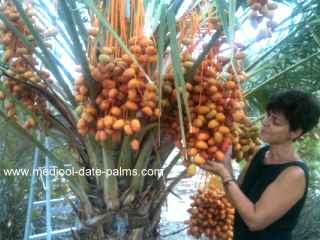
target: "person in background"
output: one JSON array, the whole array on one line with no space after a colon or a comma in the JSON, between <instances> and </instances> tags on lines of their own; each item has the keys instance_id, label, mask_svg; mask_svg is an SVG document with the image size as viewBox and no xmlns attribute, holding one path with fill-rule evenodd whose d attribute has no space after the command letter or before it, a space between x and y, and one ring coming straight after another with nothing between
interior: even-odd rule
<instances>
[{"instance_id":1,"label":"person in background","mask_svg":"<svg viewBox=\"0 0 320 240\"><path fill-rule=\"evenodd\" d=\"M318 102L310 95L297 90L290 90L278 93L272 96L266 107L266 116L262 123L260 134L261 140L267 144L260 147L242 170L237 181L234 181L230 157L226 157L223 163L219 163L214 161L209 161L203 165L203 169L221 177L228 198L236 210L234 226L234 240L290 240L292 231L296 225L301 211L304 205L306 199L308 188L308 168L306 164L297 153L294 147L294 142L304 134L308 132L317 125L320 115L320 107Z\"/></svg>"}]
</instances>

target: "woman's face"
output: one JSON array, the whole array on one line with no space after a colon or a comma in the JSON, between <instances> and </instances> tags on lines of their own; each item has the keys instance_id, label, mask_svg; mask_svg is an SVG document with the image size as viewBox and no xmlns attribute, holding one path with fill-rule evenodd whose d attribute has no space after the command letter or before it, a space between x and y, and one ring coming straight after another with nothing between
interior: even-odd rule
<instances>
[{"instance_id":1,"label":"woman's face","mask_svg":"<svg viewBox=\"0 0 320 240\"><path fill-rule=\"evenodd\" d=\"M289 127L289 123L285 117L281 112L268 112L262 123L262 127L260 131L260 138L265 142L269 144L278 144L290 141L292 141Z\"/></svg>"}]
</instances>

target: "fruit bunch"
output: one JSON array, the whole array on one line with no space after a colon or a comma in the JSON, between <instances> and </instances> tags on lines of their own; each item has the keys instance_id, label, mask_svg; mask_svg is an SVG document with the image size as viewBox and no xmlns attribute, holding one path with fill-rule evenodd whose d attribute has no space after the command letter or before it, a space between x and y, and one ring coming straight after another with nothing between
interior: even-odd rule
<instances>
[{"instance_id":1,"label":"fruit bunch","mask_svg":"<svg viewBox=\"0 0 320 240\"><path fill-rule=\"evenodd\" d=\"M211 186L206 190L201 190L199 189L195 195L191 197L193 201L192 200L191 207L187 210L190 214L190 219L184 222L189 225L188 234L198 238L205 236L211 239L228 240L232 240L233 236L233 228L234 216L235 210L228 201L226 197L225 192L220 188Z\"/></svg>"},{"instance_id":2,"label":"fruit bunch","mask_svg":"<svg viewBox=\"0 0 320 240\"><path fill-rule=\"evenodd\" d=\"M10 67L6 72L7 77L3 77L4 85L10 92L14 96L25 106L30 110L36 113L42 113L46 112L46 104L43 98L39 97L35 92L29 89L22 83L13 80L12 77L23 82L27 82L45 87L45 82L50 82L50 76L48 72L39 69L37 61L33 54L33 50L29 49L13 31L7 27L1 22L0 25L0 44L4 47L3 61ZM25 36L34 48L36 47L36 43L32 35L13 4L6 2L0 6L0 13L17 28L23 36ZM25 10L28 17L32 20L38 31L44 39L46 39L54 34L54 31L45 32L37 26L36 19L32 9L31 5L26 5ZM16 105L7 98L5 105L5 109L8 116L18 121L16 113ZM29 116L23 126L25 128L31 128L35 126L35 121ZM2 91L0 99L4 99L5 97ZM47 47L51 47L48 44Z\"/></svg>"},{"instance_id":3,"label":"fruit bunch","mask_svg":"<svg viewBox=\"0 0 320 240\"><path fill-rule=\"evenodd\" d=\"M199 35L207 33L210 34L214 31L218 30L219 32L221 29L221 24L220 19L215 9L212 5L212 1L202 1L201 4L194 6L193 11L189 12L188 11L182 16L178 20L176 26L180 33L178 37L178 42L186 46L190 49L194 48L201 40L201 38L197 38L197 34L200 33ZM202 20L201 16L203 12L207 12L206 16ZM205 24L205 27L201 26L201 22Z\"/></svg>"},{"instance_id":4,"label":"fruit bunch","mask_svg":"<svg viewBox=\"0 0 320 240\"><path fill-rule=\"evenodd\" d=\"M129 48L143 68L138 67L127 54L120 54L112 48L106 47L102 48L98 57L98 63L91 66L91 75L97 84L98 92L95 102L96 106L90 101L88 93L89 91L85 84L85 79L82 74L75 82L76 99L84 105L77 127L80 134L84 135L91 131L95 134L97 141L104 141L110 138L116 141L120 139L123 133L131 138L131 146L133 150L138 150L140 144L134 133L138 133L141 129L141 125L146 122L151 123L157 120L160 115L160 111L158 107L158 99L156 89L156 85L145 77L145 70L149 71L152 65L156 63L156 49L154 43L150 38L144 37L134 37L129 40Z\"/></svg>"},{"instance_id":5,"label":"fruit bunch","mask_svg":"<svg viewBox=\"0 0 320 240\"><path fill-rule=\"evenodd\" d=\"M200 165L210 159L223 160L225 153L229 146L233 145L233 156L236 160L247 159L255 152L256 147L259 143L258 136L258 131L249 121L246 116L244 98L240 86L242 82L246 80L246 75L242 68L242 60L246 57L242 50L241 44L233 44L234 59L221 55L222 44L228 44L224 35L220 34L219 38L213 45L207 57L198 68L192 79L188 79L184 86L188 94L188 107L191 113L191 124L185 111L184 117L185 121L184 126L186 132L186 141L187 153L182 155L187 157L185 164L188 168L188 176L196 172L196 165ZM199 47L199 40L204 32L214 34L221 29L221 23L214 9L208 12L208 20L205 30L200 28L198 23L202 20L197 17L196 11L201 12L203 8L208 9L205 2L194 9L194 12L184 15L177 24L177 28L182 31L178 39L184 52L181 56L182 67L181 72L187 76L194 63L193 51ZM171 116L164 116L168 134L172 135L176 141L176 145L182 149L181 138L181 130L177 120L179 116L176 108L177 94L174 83L173 67L169 66L164 80L162 106L166 107ZM272 20L277 4L267 0L248 0L248 4L251 10L250 21L260 23L264 18L268 18L267 28L261 30L257 37L259 40L269 36L276 25Z\"/></svg>"},{"instance_id":6,"label":"fruit bunch","mask_svg":"<svg viewBox=\"0 0 320 240\"><path fill-rule=\"evenodd\" d=\"M195 158L195 163L200 165L211 157L218 161L224 160L224 154L228 148L232 143L235 136L233 129L235 122L246 122L246 117L244 111L244 105L239 85L236 81L235 77L231 72L226 74L226 79L218 72L220 67L216 67L214 61L205 61L202 70L198 70L191 82L192 88L190 92L190 97L189 106L192 112L192 125L187 138L189 148L188 155Z\"/></svg>"},{"instance_id":7,"label":"fruit bunch","mask_svg":"<svg viewBox=\"0 0 320 240\"><path fill-rule=\"evenodd\" d=\"M236 124L235 126L235 130L239 136L238 140L239 141L234 143L233 159L235 159L239 161L243 159L247 160L255 153L256 149L261 143L259 139L259 129L255 126L249 122L245 123L247 124Z\"/></svg>"},{"instance_id":8,"label":"fruit bunch","mask_svg":"<svg viewBox=\"0 0 320 240\"><path fill-rule=\"evenodd\" d=\"M237 61L236 67L236 75L230 63L230 59L222 56L212 54L207 57L196 71L194 77L184 85L188 94L188 107L191 113L191 123L188 122L187 116L185 116L185 122L187 149L186 155L191 161L187 162L187 166L194 169L194 166L190 166L190 163L201 165L207 161L213 159L217 161L224 160L226 152L231 145L238 148L243 136L238 130L238 126L246 125L250 124L245 113L245 109L244 98L240 88L240 83L246 79L246 75L241 69L240 62L244 57L243 52L239 52L234 56ZM164 80L164 101L166 101L167 110L172 114L168 118L164 112L164 122L167 122L167 132L175 136L177 141L177 146L181 147L180 139L181 139L178 121L178 113L176 107L176 93L173 82L173 74L170 66ZM194 63L189 53L182 56L183 72L187 72L189 67ZM193 169L187 172L193 172ZM251 147L254 147L252 142Z\"/></svg>"},{"instance_id":9,"label":"fruit bunch","mask_svg":"<svg viewBox=\"0 0 320 240\"><path fill-rule=\"evenodd\" d=\"M274 13L278 6L276 3L266 0L248 0L247 2L250 9L249 18L253 26L257 26L260 23L266 18L268 20L266 23L266 27L261 29L257 36L257 40L261 40L265 38L271 37L273 29L277 26L276 22L273 21Z\"/></svg>"},{"instance_id":10,"label":"fruit bunch","mask_svg":"<svg viewBox=\"0 0 320 240\"><path fill-rule=\"evenodd\" d=\"M245 104L243 95L240 86L246 79L246 74L242 69L242 61L247 56L241 51L242 46L235 43L233 58L225 56L221 54L221 46L226 43L226 38L222 33L215 43L214 43L208 55L196 70L192 78L187 80L184 87L187 92L187 107L190 111L191 119L188 118L187 111L184 112L184 127L186 134L186 152L181 154L188 160L183 162L189 170L187 172L190 177L195 173L197 165L202 165L207 161L212 159L218 161L224 160L226 151L232 145L234 150L232 155L238 160L247 158L254 152L257 141L248 139L246 133L243 133L244 127L239 130L239 126L243 126L249 129L250 123L245 113ZM181 140L182 139L180 126L178 121L179 117L177 106L177 92L175 87L173 67L170 64L164 77L162 102L163 110L163 125L166 130L166 134L170 135L176 142L177 147L183 150ZM182 68L181 72L187 77L195 62L192 56L193 50L198 44L192 32L184 31L184 39L192 39L189 41L180 40L185 50L181 55ZM186 20L178 23L179 28L186 29L191 26L195 28L192 15L187 15L182 18ZM221 24L213 12L209 18L216 24L209 25L207 30L212 33L218 30ZM253 138L256 139L258 135L254 135Z\"/></svg>"}]
</instances>

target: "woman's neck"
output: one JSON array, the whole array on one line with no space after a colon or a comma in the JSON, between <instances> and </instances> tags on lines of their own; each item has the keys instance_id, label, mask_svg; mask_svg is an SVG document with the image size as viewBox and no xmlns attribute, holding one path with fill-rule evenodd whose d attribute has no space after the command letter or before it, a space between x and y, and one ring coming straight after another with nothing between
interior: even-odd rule
<instances>
[{"instance_id":1,"label":"woman's neck","mask_svg":"<svg viewBox=\"0 0 320 240\"><path fill-rule=\"evenodd\" d=\"M292 143L291 142L287 142L287 143L278 144L270 145L270 148L266 157L267 163L273 164L274 163L283 163L288 162L295 161L299 160L299 157L295 151L295 150Z\"/></svg>"}]
</instances>

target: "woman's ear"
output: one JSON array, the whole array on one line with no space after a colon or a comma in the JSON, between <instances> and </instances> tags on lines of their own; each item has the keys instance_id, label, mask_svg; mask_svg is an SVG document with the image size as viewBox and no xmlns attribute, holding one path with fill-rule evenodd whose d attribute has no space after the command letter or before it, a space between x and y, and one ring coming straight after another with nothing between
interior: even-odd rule
<instances>
[{"instance_id":1,"label":"woman's ear","mask_svg":"<svg viewBox=\"0 0 320 240\"><path fill-rule=\"evenodd\" d=\"M293 141L294 141L300 137L303 133L303 130L300 128L296 130L290 132L292 142Z\"/></svg>"}]
</instances>

